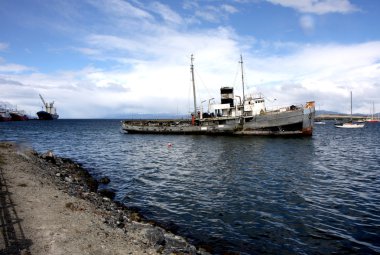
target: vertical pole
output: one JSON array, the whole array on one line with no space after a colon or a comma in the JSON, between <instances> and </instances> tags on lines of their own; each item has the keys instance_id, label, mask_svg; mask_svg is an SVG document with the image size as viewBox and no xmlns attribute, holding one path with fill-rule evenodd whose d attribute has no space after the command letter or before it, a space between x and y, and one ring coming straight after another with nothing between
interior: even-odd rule
<instances>
[{"instance_id":1,"label":"vertical pole","mask_svg":"<svg viewBox=\"0 0 380 255\"><path fill-rule=\"evenodd\" d=\"M374 116L375 112L374 113L375 110L374 105L374 101L373 103L372 116L372 120L374 120Z\"/></svg>"},{"instance_id":2,"label":"vertical pole","mask_svg":"<svg viewBox=\"0 0 380 255\"><path fill-rule=\"evenodd\" d=\"M194 69L193 62L194 58L193 57L193 53L191 56L191 71L192 81L193 89L194 105L194 115L195 119L197 117L197 113L196 98L195 79L194 81Z\"/></svg>"},{"instance_id":3,"label":"vertical pole","mask_svg":"<svg viewBox=\"0 0 380 255\"><path fill-rule=\"evenodd\" d=\"M352 91L350 91L351 104L351 108L350 113L351 111L351 123L352 121Z\"/></svg>"},{"instance_id":4,"label":"vertical pole","mask_svg":"<svg viewBox=\"0 0 380 255\"><path fill-rule=\"evenodd\" d=\"M242 80L243 96L243 104L244 106L245 98L245 92L244 77L243 62L242 55L240 55L240 62L239 62L241 65L241 72Z\"/></svg>"}]
</instances>

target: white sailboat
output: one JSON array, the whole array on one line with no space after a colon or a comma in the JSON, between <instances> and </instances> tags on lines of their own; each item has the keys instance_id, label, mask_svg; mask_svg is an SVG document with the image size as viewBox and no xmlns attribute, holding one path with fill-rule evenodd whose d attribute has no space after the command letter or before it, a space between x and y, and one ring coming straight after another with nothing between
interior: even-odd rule
<instances>
[{"instance_id":1,"label":"white sailboat","mask_svg":"<svg viewBox=\"0 0 380 255\"><path fill-rule=\"evenodd\" d=\"M350 113L351 120L350 121L345 123L341 123L335 124L335 127L340 128L362 128L366 125L363 123L361 123L353 122L352 117L352 90L350 93L351 100L350 101L351 110Z\"/></svg>"}]
</instances>

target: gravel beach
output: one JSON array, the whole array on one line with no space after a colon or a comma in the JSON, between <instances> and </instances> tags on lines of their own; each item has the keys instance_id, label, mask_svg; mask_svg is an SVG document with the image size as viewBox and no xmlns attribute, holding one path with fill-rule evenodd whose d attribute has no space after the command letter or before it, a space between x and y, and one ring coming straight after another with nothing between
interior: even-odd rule
<instances>
[{"instance_id":1,"label":"gravel beach","mask_svg":"<svg viewBox=\"0 0 380 255\"><path fill-rule=\"evenodd\" d=\"M98 190L98 181L93 179L80 165L67 159L57 157L51 152L39 154L30 148L17 144L5 142L0 142L0 189L1 223L0 254L147 254L209 254L191 245L183 238L175 235L151 222L147 222L140 214L112 200L113 195L112 191Z\"/></svg>"}]
</instances>

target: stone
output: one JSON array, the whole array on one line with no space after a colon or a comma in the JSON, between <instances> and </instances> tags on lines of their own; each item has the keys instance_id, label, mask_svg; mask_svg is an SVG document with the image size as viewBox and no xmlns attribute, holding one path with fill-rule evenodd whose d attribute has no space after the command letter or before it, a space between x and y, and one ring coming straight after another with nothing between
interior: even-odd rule
<instances>
[{"instance_id":1,"label":"stone","mask_svg":"<svg viewBox=\"0 0 380 255\"><path fill-rule=\"evenodd\" d=\"M65 181L70 183L74 181L69 177L65 177L64 179Z\"/></svg>"},{"instance_id":2,"label":"stone","mask_svg":"<svg viewBox=\"0 0 380 255\"><path fill-rule=\"evenodd\" d=\"M107 177L104 177L100 178L98 182L102 184L106 184L110 183L110 179Z\"/></svg>"},{"instance_id":3,"label":"stone","mask_svg":"<svg viewBox=\"0 0 380 255\"><path fill-rule=\"evenodd\" d=\"M98 191L99 194L104 197L111 198L109 199L113 200L116 194L114 190L112 189L102 189Z\"/></svg>"},{"instance_id":4,"label":"stone","mask_svg":"<svg viewBox=\"0 0 380 255\"><path fill-rule=\"evenodd\" d=\"M162 229L156 228L149 228L145 230L145 235L146 237L153 246L164 246L166 243L165 237L163 232Z\"/></svg>"}]
</instances>

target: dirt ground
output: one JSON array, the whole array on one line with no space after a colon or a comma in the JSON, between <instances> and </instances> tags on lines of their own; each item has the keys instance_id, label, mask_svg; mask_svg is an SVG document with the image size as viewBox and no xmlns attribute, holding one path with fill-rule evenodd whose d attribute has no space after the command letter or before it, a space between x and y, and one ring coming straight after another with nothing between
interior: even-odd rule
<instances>
[{"instance_id":1,"label":"dirt ground","mask_svg":"<svg viewBox=\"0 0 380 255\"><path fill-rule=\"evenodd\" d=\"M89 254L93 255L102 254L207 254L184 242L184 240L148 223L136 222L125 217L125 223L120 227L115 227L105 224L105 218L109 212L90 201L73 196L54 181L59 169L45 161L32 150L19 145L0 142L0 218L1 222L0 245L0 254ZM176 248L168 246L173 243L182 243ZM105 202L110 203L108 199L104 198ZM66 178L67 183L72 180Z\"/></svg>"}]
</instances>

